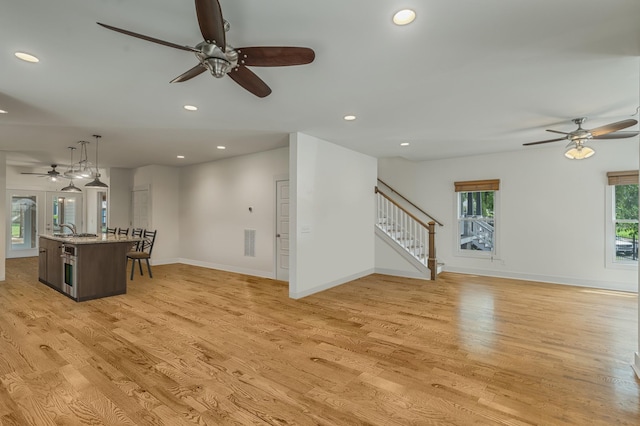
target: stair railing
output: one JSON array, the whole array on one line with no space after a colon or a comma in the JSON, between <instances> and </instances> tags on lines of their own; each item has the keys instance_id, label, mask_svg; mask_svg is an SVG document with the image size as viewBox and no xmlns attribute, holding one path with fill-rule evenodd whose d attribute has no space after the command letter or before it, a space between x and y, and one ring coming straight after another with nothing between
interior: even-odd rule
<instances>
[{"instance_id":1,"label":"stair railing","mask_svg":"<svg viewBox=\"0 0 640 426\"><path fill-rule=\"evenodd\" d=\"M389 185L380 179L376 179L392 192L416 209L421 213L428 217L440 226L444 226L443 223L434 218L434 217L416 205L397 191Z\"/></svg>"},{"instance_id":2,"label":"stair railing","mask_svg":"<svg viewBox=\"0 0 640 426\"><path fill-rule=\"evenodd\" d=\"M426 224L409 212L377 187L375 189L377 201L377 221L376 226L390 237L401 246L416 259L430 270L430 276L431 280L436 280L437 274L437 264L435 248L435 228L436 222L433 220ZM425 252L428 246L428 253Z\"/></svg>"}]
</instances>

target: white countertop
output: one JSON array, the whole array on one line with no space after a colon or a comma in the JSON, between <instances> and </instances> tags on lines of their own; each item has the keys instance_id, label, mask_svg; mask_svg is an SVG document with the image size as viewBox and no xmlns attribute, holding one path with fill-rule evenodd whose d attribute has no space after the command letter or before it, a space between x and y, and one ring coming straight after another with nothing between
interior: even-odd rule
<instances>
[{"instance_id":1,"label":"white countertop","mask_svg":"<svg viewBox=\"0 0 640 426\"><path fill-rule=\"evenodd\" d=\"M105 234L103 233L96 236L76 236L78 237L70 236L66 237L59 236L55 236L51 234L41 234L38 236L45 238L69 244L77 245L84 244L120 243L125 242L135 243L143 239L140 237L134 237L121 235Z\"/></svg>"}]
</instances>

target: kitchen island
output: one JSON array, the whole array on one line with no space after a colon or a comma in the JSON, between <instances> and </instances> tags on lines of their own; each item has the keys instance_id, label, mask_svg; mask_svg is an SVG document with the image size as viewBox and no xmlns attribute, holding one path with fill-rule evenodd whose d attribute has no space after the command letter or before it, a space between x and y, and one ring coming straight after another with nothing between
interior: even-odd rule
<instances>
[{"instance_id":1,"label":"kitchen island","mask_svg":"<svg viewBox=\"0 0 640 426\"><path fill-rule=\"evenodd\" d=\"M40 235L39 262L39 281L77 301L83 301L126 293L126 275L127 261L126 254L140 238L108 234L91 235L93 234L65 235L55 234L53 235Z\"/></svg>"}]
</instances>

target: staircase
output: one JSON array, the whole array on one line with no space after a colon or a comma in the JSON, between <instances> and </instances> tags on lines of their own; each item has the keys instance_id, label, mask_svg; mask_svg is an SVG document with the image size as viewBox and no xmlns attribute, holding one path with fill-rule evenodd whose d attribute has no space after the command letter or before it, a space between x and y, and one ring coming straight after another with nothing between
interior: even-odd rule
<instances>
[{"instance_id":1,"label":"staircase","mask_svg":"<svg viewBox=\"0 0 640 426\"><path fill-rule=\"evenodd\" d=\"M377 199L376 204L377 217L376 224L376 233L382 238L387 240L393 248L417 268L429 276L431 280L435 280L443 265L437 263L435 255L435 225L440 223L434 220L426 224L393 199L391 195L376 187L375 190ZM387 185L380 181L393 192L427 216L431 217Z\"/></svg>"}]
</instances>

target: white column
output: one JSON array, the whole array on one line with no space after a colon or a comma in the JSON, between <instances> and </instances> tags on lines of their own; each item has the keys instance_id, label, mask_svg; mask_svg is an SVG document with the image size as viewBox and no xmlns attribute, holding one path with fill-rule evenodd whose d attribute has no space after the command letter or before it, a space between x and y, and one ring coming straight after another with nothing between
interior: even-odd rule
<instances>
[{"instance_id":1,"label":"white column","mask_svg":"<svg viewBox=\"0 0 640 426\"><path fill-rule=\"evenodd\" d=\"M639 295L638 300L638 326L637 345L638 351L635 352L634 356L634 360L632 365L637 375L640 379L640 262L639 260L638 275L638 281L639 285L638 292ZM639 69L639 80L640 78L640 58L638 59ZM640 196L639 198L639 206L640 204ZM639 99L640 97L640 91L639 93Z\"/></svg>"},{"instance_id":2,"label":"white column","mask_svg":"<svg viewBox=\"0 0 640 426\"><path fill-rule=\"evenodd\" d=\"M0 151L0 188L4 189L0 198L0 224L2 224L0 227L0 281L5 281L5 270L6 248L7 245L6 240L6 231L7 227L6 222L6 213L7 209L6 205L6 154Z\"/></svg>"},{"instance_id":3,"label":"white column","mask_svg":"<svg viewBox=\"0 0 640 426\"><path fill-rule=\"evenodd\" d=\"M638 334L637 339L638 337L637 343L638 351L635 352L634 357L634 361L632 365L639 379L640 377L640 266L638 269L639 294L638 301ZM639 199L639 206L640 204L640 197Z\"/></svg>"}]
</instances>

